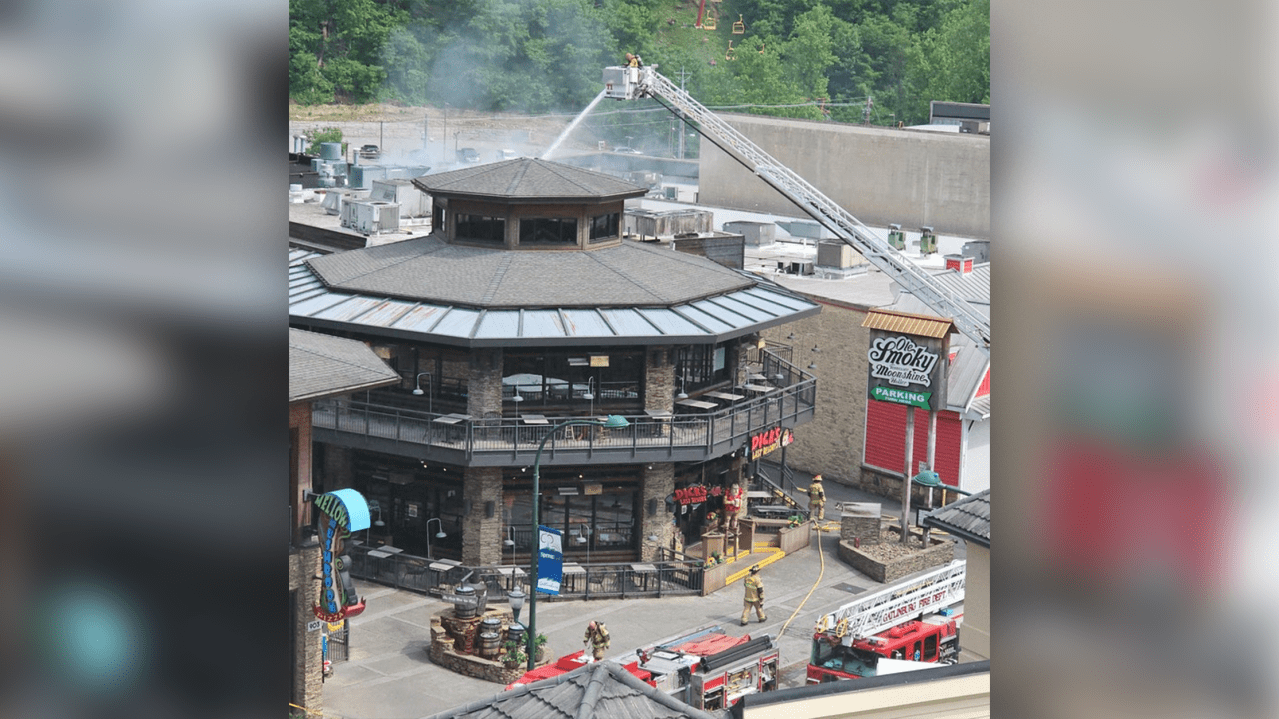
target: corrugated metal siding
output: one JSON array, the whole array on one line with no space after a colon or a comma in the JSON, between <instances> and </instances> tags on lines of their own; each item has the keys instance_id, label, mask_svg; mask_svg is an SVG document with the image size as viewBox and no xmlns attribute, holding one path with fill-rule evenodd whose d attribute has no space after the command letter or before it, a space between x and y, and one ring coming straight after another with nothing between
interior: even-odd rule
<instances>
[{"instance_id":1,"label":"corrugated metal siding","mask_svg":"<svg viewBox=\"0 0 1279 719\"><path fill-rule=\"evenodd\" d=\"M903 469L906 406L868 399L867 410L865 463L886 470L900 473ZM944 484L958 486L962 429L958 413L943 411L938 414L936 449L936 470ZM916 408L912 477L919 462L927 460L928 412Z\"/></svg>"},{"instance_id":2,"label":"corrugated metal siding","mask_svg":"<svg viewBox=\"0 0 1279 719\"><path fill-rule=\"evenodd\" d=\"M947 319L902 313L870 310L862 324L864 328L911 334L935 338L943 337L951 331L952 322Z\"/></svg>"}]
</instances>

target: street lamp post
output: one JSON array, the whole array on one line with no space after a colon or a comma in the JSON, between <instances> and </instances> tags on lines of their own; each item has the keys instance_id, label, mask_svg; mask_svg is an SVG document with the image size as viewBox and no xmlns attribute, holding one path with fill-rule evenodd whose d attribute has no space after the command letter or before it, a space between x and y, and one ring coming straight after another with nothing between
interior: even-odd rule
<instances>
[{"instance_id":1,"label":"street lamp post","mask_svg":"<svg viewBox=\"0 0 1279 719\"><path fill-rule=\"evenodd\" d=\"M532 528L529 591L528 601L529 613L527 644L527 670L532 671L535 667L536 639L536 602L538 582L538 559L540 551L539 514L540 482L540 458L546 442L561 428L577 425L592 425L615 429L627 428L630 424L625 418L618 415L609 415L605 421L576 419L563 421L552 426L538 445L533 466Z\"/></svg>"},{"instance_id":2,"label":"street lamp post","mask_svg":"<svg viewBox=\"0 0 1279 719\"><path fill-rule=\"evenodd\" d=\"M429 372L418 373L415 384L415 388L412 392L413 395L420 396L424 394L428 394L428 414L433 414L433 397L432 374ZM428 389L424 392L420 386L420 380L422 376L426 376L428 380Z\"/></svg>"},{"instance_id":3,"label":"street lamp post","mask_svg":"<svg viewBox=\"0 0 1279 719\"><path fill-rule=\"evenodd\" d=\"M442 528L442 518L429 518L426 524L427 534L427 549L428 559L431 558L429 526L431 522L439 522L439 532L434 536L438 539L442 539L447 537L447 535Z\"/></svg>"},{"instance_id":4,"label":"street lamp post","mask_svg":"<svg viewBox=\"0 0 1279 719\"><path fill-rule=\"evenodd\" d=\"M594 403L595 395L593 390L594 388L594 378L593 376L588 379L588 387L587 392L583 394L583 398L587 398L590 402L590 415L594 417Z\"/></svg>"}]
</instances>

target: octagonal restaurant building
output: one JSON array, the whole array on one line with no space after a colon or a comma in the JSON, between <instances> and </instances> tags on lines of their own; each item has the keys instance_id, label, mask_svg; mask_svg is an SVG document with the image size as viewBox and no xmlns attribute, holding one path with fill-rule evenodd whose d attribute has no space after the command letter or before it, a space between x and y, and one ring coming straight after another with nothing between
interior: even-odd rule
<instances>
[{"instance_id":1,"label":"octagonal restaurant building","mask_svg":"<svg viewBox=\"0 0 1279 719\"><path fill-rule=\"evenodd\" d=\"M789 348L765 344L758 332L818 313L819 306L757 276L724 267L708 259L621 237L625 199L644 196L646 189L606 175L538 159L523 158L417 178L414 183L433 197L433 233L401 242L330 254L296 246L290 248L290 325L364 341L402 376L399 385L314 403L315 491L354 487L371 501L375 523L370 538L421 556L455 559L473 567L528 562L530 554L533 463L541 444L540 523L564 531L566 562L651 561L682 532L684 543L695 542L705 513L715 510L719 497L691 506L673 501L675 489L699 484L711 490L748 477L752 469L747 452L751 436L812 419L816 379L787 361ZM613 414L628 418L625 430L561 423Z\"/></svg>"}]
</instances>

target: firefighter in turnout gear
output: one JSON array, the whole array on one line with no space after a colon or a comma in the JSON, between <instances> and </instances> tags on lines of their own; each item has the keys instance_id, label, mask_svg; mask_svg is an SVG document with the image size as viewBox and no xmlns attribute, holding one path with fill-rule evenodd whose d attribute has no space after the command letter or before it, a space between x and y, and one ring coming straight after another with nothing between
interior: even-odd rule
<instances>
[{"instance_id":1,"label":"firefighter in turnout gear","mask_svg":"<svg viewBox=\"0 0 1279 719\"><path fill-rule=\"evenodd\" d=\"M741 618L741 625L747 625L750 609L754 607L757 617L762 624L767 618L762 608L764 591L762 579L759 575L760 567L756 565L750 568L750 574L744 582L745 592L743 612Z\"/></svg>"},{"instance_id":2,"label":"firefighter in turnout gear","mask_svg":"<svg viewBox=\"0 0 1279 719\"><path fill-rule=\"evenodd\" d=\"M610 636L603 622L593 621L589 623L584 636L584 644L588 644L594 661L602 660L605 652L608 648L610 643Z\"/></svg>"},{"instance_id":3,"label":"firefighter in turnout gear","mask_svg":"<svg viewBox=\"0 0 1279 719\"><path fill-rule=\"evenodd\" d=\"M825 495L822 483L822 475L817 474L808 488L810 518L816 521L824 521L824 513Z\"/></svg>"}]
</instances>

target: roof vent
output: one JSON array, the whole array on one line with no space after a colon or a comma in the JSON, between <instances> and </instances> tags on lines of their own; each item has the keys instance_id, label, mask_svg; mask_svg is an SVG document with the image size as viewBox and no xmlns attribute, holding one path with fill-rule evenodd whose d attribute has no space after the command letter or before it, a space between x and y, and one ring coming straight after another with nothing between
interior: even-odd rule
<instances>
[{"instance_id":1,"label":"roof vent","mask_svg":"<svg viewBox=\"0 0 1279 719\"><path fill-rule=\"evenodd\" d=\"M944 256L946 270L955 270L962 274L967 274L972 273L974 258L956 254L949 254Z\"/></svg>"}]
</instances>

